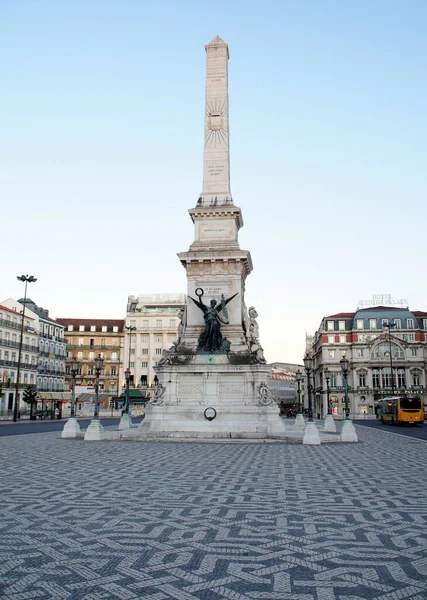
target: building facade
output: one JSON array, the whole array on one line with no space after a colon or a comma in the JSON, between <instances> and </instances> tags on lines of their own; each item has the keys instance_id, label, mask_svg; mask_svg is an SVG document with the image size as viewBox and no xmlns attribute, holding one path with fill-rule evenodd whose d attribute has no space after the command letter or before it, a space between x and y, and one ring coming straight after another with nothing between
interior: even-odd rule
<instances>
[{"instance_id":1,"label":"building facade","mask_svg":"<svg viewBox=\"0 0 427 600\"><path fill-rule=\"evenodd\" d=\"M375 415L376 405L381 398L392 395L403 394L421 397L426 405L427 399L426 389L427 331L427 312L411 311L407 308L396 308L389 306L376 306L349 313L340 313L324 317L307 350L313 360L313 376L312 381L314 396L314 417L323 418L328 411L328 397L334 414L342 415L344 411L344 385L340 363L344 355L349 360L348 391L350 412L353 416L364 415Z\"/></svg>"},{"instance_id":2,"label":"building facade","mask_svg":"<svg viewBox=\"0 0 427 600\"><path fill-rule=\"evenodd\" d=\"M95 388L96 373L95 368L95 360L99 355L104 359L103 367L99 380L99 392L103 395L101 400L107 406L110 397L117 397L120 390L120 374L123 350L124 320L64 318L58 318L57 322L65 328L65 337L67 345L66 370L65 376L68 389L72 388L71 364L74 359L79 363L79 369L76 378L76 388L93 396Z\"/></svg>"},{"instance_id":3,"label":"building facade","mask_svg":"<svg viewBox=\"0 0 427 600\"><path fill-rule=\"evenodd\" d=\"M298 408L300 403L303 409L304 403L304 392L305 388L304 375L304 367L297 364L277 362L271 364L272 370L270 377L268 379L268 386L275 400L278 404L282 413L294 413ZM296 376L298 370L301 374L301 379L298 387Z\"/></svg>"},{"instance_id":4,"label":"building facade","mask_svg":"<svg viewBox=\"0 0 427 600\"><path fill-rule=\"evenodd\" d=\"M16 300L10 298L0 303L0 414L8 413L13 410L15 399L18 368L19 350L21 338L22 318L22 305ZM37 316L29 310L24 317L24 324L20 365L20 378L18 406L19 410L24 407L22 397L26 388L37 384L37 371L39 350L38 345L38 323Z\"/></svg>"},{"instance_id":5,"label":"building facade","mask_svg":"<svg viewBox=\"0 0 427 600\"><path fill-rule=\"evenodd\" d=\"M53 319L49 317L49 311L36 305L30 298L18 300L22 305L25 301L26 307L26 312L29 310L38 317L38 326L39 338L38 340L39 352L37 372L37 390L40 392L47 392L54 395L57 392L63 392L67 390L66 380L65 382L66 358L67 353L64 332L64 326Z\"/></svg>"},{"instance_id":6,"label":"building facade","mask_svg":"<svg viewBox=\"0 0 427 600\"><path fill-rule=\"evenodd\" d=\"M177 339L178 328L183 317L185 306L185 295L174 293L170 294L153 294L134 296L129 296L128 300L125 327L124 359L120 375L122 383L122 390L125 386L125 369L130 368L130 387L143 388L151 387L155 380L155 365L162 357L163 351L169 349Z\"/></svg>"}]
</instances>

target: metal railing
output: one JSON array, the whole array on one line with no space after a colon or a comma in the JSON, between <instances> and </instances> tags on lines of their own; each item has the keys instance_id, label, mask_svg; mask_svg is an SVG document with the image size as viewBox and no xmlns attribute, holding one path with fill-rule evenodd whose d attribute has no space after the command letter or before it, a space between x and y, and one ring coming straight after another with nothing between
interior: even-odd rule
<instances>
[{"instance_id":1,"label":"metal railing","mask_svg":"<svg viewBox=\"0 0 427 600\"><path fill-rule=\"evenodd\" d=\"M65 376L65 371L61 371L60 369L52 369L41 367L40 366L37 370L38 374L59 375Z\"/></svg>"},{"instance_id":2,"label":"metal railing","mask_svg":"<svg viewBox=\"0 0 427 600\"><path fill-rule=\"evenodd\" d=\"M11 320L0 319L0 325L1 325L13 328L19 330L21 329L21 324L16 322L10 321ZM34 334L37 335L39 333L35 332L34 327L24 325L24 331L29 331Z\"/></svg>"},{"instance_id":3,"label":"metal railing","mask_svg":"<svg viewBox=\"0 0 427 600\"><path fill-rule=\"evenodd\" d=\"M12 361L8 360L0 359L0 366L7 366L17 368L18 366L18 362L16 361ZM37 370L37 365L33 364L25 363L21 361L20 365L22 369L25 369L35 371Z\"/></svg>"},{"instance_id":4,"label":"metal railing","mask_svg":"<svg viewBox=\"0 0 427 600\"><path fill-rule=\"evenodd\" d=\"M0 338L0 345L3 346L15 348L19 348L20 344L19 342L4 338ZM36 345L32 346L27 344L22 343L22 350L37 353L39 352L38 348Z\"/></svg>"},{"instance_id":5,"label":"metal railing","mask_svg":"<svg viewBox=\"0 0 427 600\"><path fill-rule=\"evenodd\" d=\"M97 350L101 351L110 350L120 350L121 347L118 345L80 345L68 344L67 346L67 350L92 350L96 351Z\"/></svg>"}]
</instances>

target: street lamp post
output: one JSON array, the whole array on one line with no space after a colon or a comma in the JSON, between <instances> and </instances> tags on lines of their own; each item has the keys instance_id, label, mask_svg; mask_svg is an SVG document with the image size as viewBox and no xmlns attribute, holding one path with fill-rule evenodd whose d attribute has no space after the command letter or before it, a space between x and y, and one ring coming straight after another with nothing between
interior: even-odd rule
<instances>
[{"instance_id":1,"label":"street lamp post","mask_svg":"<svg viewBox=\"0 0 427 600\"><path fill-rule=\"evenodd\" d=\"M298 404L298 411L295 422L295 426L304 429L305 425L305 423L304 418L302 413L301 398L301 386L302 374L300 370L297 370L296 375L295 374L297 384Z\"/></svg>"},{"instance_id":2,"label":"street lamp post","mask_svg":"<svg viewBox=\"0 0 427 600\"><path fill-rule=\"evenodd\" d=\"M396 323L390 323L390 321L387 322L389 323L385 323L384 322L383 327L388 329L389 352L390 356L390 362L391 380L392 396L394 396L394 386L393 367L392 350L391 329L396 327Z\"/></svg>"},{"instance_id":3,"label":"street lamp post","mask_svg":"<svg viewBox=\"0 0 427 600\"><path fill-rule=\"evenodd\" d=\"M349 417L350 411L349 405L348 390L348 377L349 361L344 355L340 361L340 365L342 370L343 376L344 389L345 407L345 418L341 432L341 441L353 442L357 442L358 438L353 424Z\"/></svg>"},{"instance_id":4,"label":"street lamp post","mask_svg":"<svg viewBox=\"0 0 427 600\"><path fill-rule=\"evenodd\" d=\"M313 364L313 360L307 353L303 360L307 378L308 406L308 421L304 431L303 444L317 445L321 443L319 433L317 429L313 420L312 397L312 388L310 378L310 374L312 370Z\"/></svg>"},{"instance_id":5,"label":"street lamp post","mask_svg":"<svg viewBox=\"0 0 427 600\"><path fill-rule=\"evenodd\" d=\"M125 405L119 425L119 430L128 429L130 428L132 424L130 412L129 408L130 400L130 393L129 386L130 388L131 366L131 355L132 337L132 333L137 330L135 326L126 326L125 328L129 333L129 344L128 367L124 373L126 382L125 395Z\"/></svg>"},{"instance_id":6,"label":"street lamp post","mask_svg":"<svg viewBox=\"0 0 427 600\"><path fill-rule=\"evenodd\" d=\"M302 375L299 369L296 373L297 390L298 404L298 414L301 413L301 383Z\"/></svg>"},{"instance_id":7,"label":"street lamp post","mask_svg":"<svg viewBox=\"0 0 427 600\"><path fill-rule=\"evenodd\" d=\"M349 415L350 411L349 407L348 390L348 375L349 361L345 356L341 359L340 363L343 375L344 390L345 404L345 418L349 420Z\"/></svg>"},{"instance_id":8,"label":"street lamp post","mask_svg":"<svg viewBox=\"0 0 427 600\"><path fill-rule=\"evenodd\" d=\"M72 378L71 402L70 417L64 426L61 436L63 438L72 438L76 437L81 432L79 424L75 416L75 390L76 376L79 370L80 366L76 359L73 357L70 370Z\"/></svg>"},{"instance_id":9,"label":"street lamp post","mask_svg":"<svg viewBox=\"0 0 427 600\"><path fill-rule=\"evenodd\" d=\"M325 431L332 432L336 432L336 426L335 421L332 414L332 406L330 402L330 390L329 386L330 378L330 372L327 366L324 370L324 377L326 382L327 404L327 414L325 418Z\"/></svg>"},{"instance_id":10,"label":"street lamp post","mask_svg":"<svg viewBox=\"0 0 427 600\"><path fill-rule=\"evenodd\" d=\"M330 402L330 391L329 387L330 375L329 369L326 367L324 370L324 377L326 382L327 400L327 414L332 414L332 408Z\"/></svg>"},{"instance_id":11,"label":"street lamp post","mask_svg":"<svg viewBox=\"0 0 427 600\"><path fill-rule=\"evenodd\" d=\"M20 336L20 340L18 353L18 357L17 376L15 390L15 395L13 413L13 420L15 423L18 419L19 399L20 369L21 371L21 360L23 341L24 326L25 314L27 295L27 284L38 281L35 277L27 275L16 276L19 281L25 282L25 287L21 327Z\"/></svg>"},{"instance_id":12,"label":"street lamp post","mask_svg":"<svg viewBox=\"0 0 427 600\"><path fill-rule=\"evenodd\" d=\"M94 419L99 420L99 379L103 366L103 358L99 354L95 361L95 371L96 375L95 386L95 400L94 415Z\"/></svg>"},{"instance_id":13,"label":"street lamp post","mask_svg":"<svg viewBox=\"0 0 427 600\"><path fill-rule=\"evenodd\" d=\"M95 383L95 400L94 415L92 420L86 431L84 438L86 440L92 441L101 439L101 434L105 431L99 419L99 379L103 366L104 359L99 354L95 361L95 372L96 376Z\"/></svg>"},{"instance_id":14,"label":"street lamp post","mask_svg":"<svg viewBox=\"0 0 427 600\"><path fill-rule=\"evenodd\" d=\"M304 358L304 364L307 377L307 382L308 404L308 421L311 422L313 421L312 398L312 393L311 378L310 376L312 368L313 363L312 358L307 355Z\"/></svg>"}]
</instances>

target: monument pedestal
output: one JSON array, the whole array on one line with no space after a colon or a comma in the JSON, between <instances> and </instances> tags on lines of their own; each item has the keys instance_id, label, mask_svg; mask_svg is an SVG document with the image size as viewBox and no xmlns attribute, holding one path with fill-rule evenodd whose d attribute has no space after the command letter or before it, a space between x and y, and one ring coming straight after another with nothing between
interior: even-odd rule
<instances>
[{"instance_id":1,"label":"monument pedestal","mask_svg":"<svg viewBox=\"0 0 427 600\"><path fill-rule=\"evenodd\" d=\"M284 437L286 430L284 421L280 418L278 406L271 395L266 384L271 367L259 364L232 364L238 361L250 360L250 355L242 357L218 354L195 354L187 356L176 356L176 365L157 365L156 370L159 382L155 390L155 396L146 407L146 415L139 427L139 431L142 436L158 433L168 437L210 437L214 438L247 437Z\"/></svg>"}]
</instances>

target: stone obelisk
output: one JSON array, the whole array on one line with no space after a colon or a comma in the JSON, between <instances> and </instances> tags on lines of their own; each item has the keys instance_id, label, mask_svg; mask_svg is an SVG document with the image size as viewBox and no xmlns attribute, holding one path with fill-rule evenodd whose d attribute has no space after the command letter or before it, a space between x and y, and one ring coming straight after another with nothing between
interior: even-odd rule
<instances>
[{"instance_id":1,"label":"stone obelisk","mask_svg":"<svg viewBox=\"0 0 427 600\"><path fill-rule=\"evenodd\" d=\"M186 308L181 315L178 338L171 349L165 352L156 367L158 383L146 408L146 416L139 428L141 436L195 437L275 437L285 436L285 426L279 415L279 410L266 384L270 370L266 364L258 335L257 314L254 307L247 309L245 303L245 280L253 268L249 251L239 249L238 232L243 225L241 210L233 204L230 186L228 91L228 46L218 35L206 47L206 88L204 134L203 189L195 207L188 210L194 224L194 239L188 251L177 254L187 273L187 297Z\"/></svg>"},{"instance_id":2,"label":"stone obelisk","mask_svg":"<svg viewBox=\"0 0 427 600\"><path fill-rule=\"evenodd\" d=\"M204 141L203 187L199 202L199 206L222 206L232 202L230 187L229 127L228 92L228 62L229 56L228 45L217 35L206 47L206 79L205 100Z\"/></svg>"}]
</instances>

